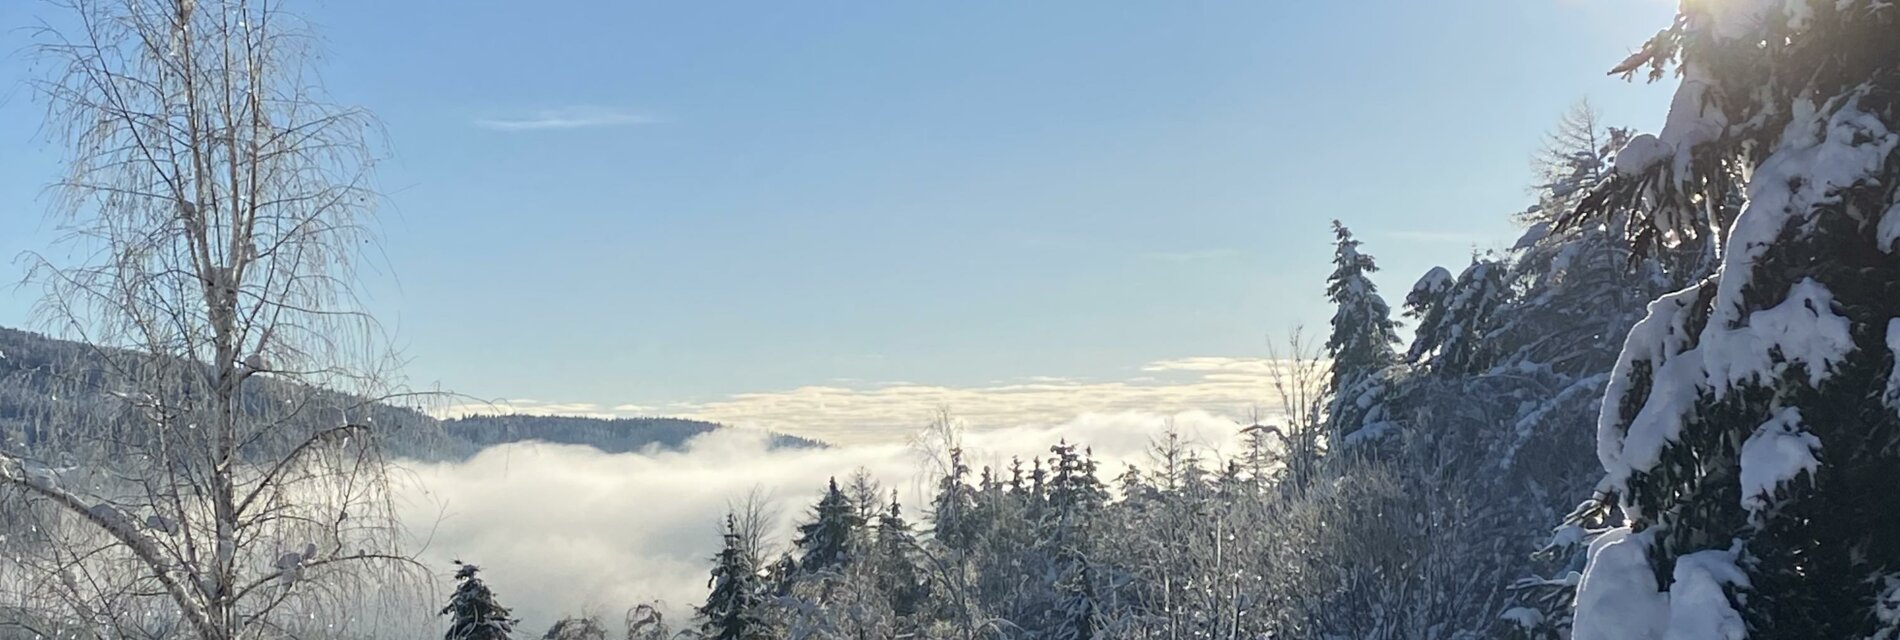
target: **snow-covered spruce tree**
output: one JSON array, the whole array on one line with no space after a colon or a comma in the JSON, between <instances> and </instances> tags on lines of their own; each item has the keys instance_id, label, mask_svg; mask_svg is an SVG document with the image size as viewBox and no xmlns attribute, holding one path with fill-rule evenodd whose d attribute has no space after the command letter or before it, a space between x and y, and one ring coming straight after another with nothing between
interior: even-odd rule
<instances>
[{"instance_id":1,"label":"snow-covered spruce tree","mask_svg":"<svg viewBox=\"0 0 1900 640\"><path fill-rule=\"evenodd\" d=\"M479 570L477 566L456 561L457 569L455 575L458 585L449 602L438 614L450 617L450 625L444 636L445 640L505 640L509 638L517 621L510 617L510 610L497 602L494 593L477 575Z\"/></svg>"},{"instance_id":2,"label":"snow-covered spruce tree","mask_svg":"<svg viewBox=\"0 0 1900 640\"><path fill-rule=\"evenodd\" d=\"M1121 499L1105 508L1098 529L1101 541L1091 559L1091 577L1107 587L1095 599L1101 606L1101 636L1116 638L1204 638L1253 637L1266 630L1261 617L1260 562L1267 554L1265 546L1279 531L1266 524L1262 490L1246 476L1246 458L1228 458L1212 484L1169 479L1192 475L1182 470L1197 466L1201 453L1192 452L1171 429L1155 441L1148 458L1154 470L1150 475L1133 468L1122 476Z\"/></svg>"},{"instance_id":3,"label":"snow-covered spruce tree","mask_svg":"<svg viewBox=\"0 0 1900 640\"><path fill-rule=\"evenodd\" d=\"M590 616L565 617L552 625L542 636L542 640L606 640L607 634L605 626L597 618Z\"/></svg>"},{"instance_id":4,"label":"snow-covered spruce tree","mask_svg":"<svg viewBox=\"0 0 1900 640\"><path fill-rule=\"evenodd\" d=\"M1010 467L1010 480L985 485L986 489L974 495L972 518L975 540L971 552L964 556L972 584L968 590L972 594L956 613L958 619L966 622L984 614L1014 621L1025 620L1038 595L1034 590L1023 588L1024 578L1043 565L1034 547L1037 532L1032 514L1039 513L1041 499L1036 486L1019 458L1013 458ZM960 575L951 578L950 582L962 582L961 568L956 568Z\"/></svg>"},{"instance_id":5,"label":"snow-covered spruce tree","mask_svg":"<svg viewBox=\"0 0 1900 640\"><path fill-rule=\"evenodd\" d=\"M915 556L918 544L908 522L904 518L894 489L886 511L878 515L872 549L872 568L879 591L890 600L890 608L902 622L917 614L925 597L924 587L920 580L920 573Z\"/></svg>"},{"instance_id":6,"label":"snow-covered spruce tree","mask_svg":"<svg viewBox=\"0 0 1900 640\"><path fill-rule=\"evenodd\" d=\"M1095 523L1107 501L1107 493L1095 474L1095 464L1086 452L1065 441L1051 448L1051 472L1048 487L1048 504L1039 527L1038 550L1047 561L1048 574L1054 581L1048 585L1050 597L1041 627L1045 637L1067 640L1085 640L1095 637L1101 614L1099 573L1093 565Z\"/></svg>"},{"instance_id":7,"label":"snow-covered spruce tree","mask_svg":"<svg viewBox=\"0 0 1900 640\"><path fill-rule=\"evenodd\" d=\"M1602 126L1587 104L1579 105L1563 118L1539 157L1541 183L1537 188L1537 203L1518 216L1529 227L1511 250L1508 275L1518 292L1500 313L1493 333L1498 344L1499 366L1547 368L1562 375L1588 375L1609 370L1615 358L1615 343L1640 316L1643 303L1664 292L1670 276L1654 256L1637 256L1630 242L1618 231L1627 212L1613 212L1616 218L1603 225L1562 225L1560 217L1575 209L1582 198L1610 178L1615 153L1633 136L1628 130ZM1682 275L1683 284L1698 279Z\"/></svg>"},{"instance_id":8,"label":"snow-covered spruce tree","mask_svg":"<svg viewBox=\"0 0 1900 640\"><path fill-rule=\"evenodd\" d=\"M657 607L653 604L642 603L631 608L622 616L626 640L667 640L673 637L672 630Z\"/></svg>"},{"instance_id":9,"label":"snow-covered spruce tree","mask_svg":"<svg viewBox=\"0 0 1900 640\"><path fill-rule=\"evenodd\" d=\"M1560 496L1585 494L1601 474L1594 460L1575 456L1594 440L1596 412L1628 329L1643 317L1646 302L1668 291L1709 276L1714 268L1707 229L1678 234L1677 244L1641 252L1624 232L1630 215L1646 215L1625 203L1599 211L1591 224L1566 224L1564 218L1615 175L1615 157L1633 135L1615 127L1588 134L1595 125L1588 111L1575 111L1565 119L1540 158L1544 177L1537 204L1519 217L1531 226L1511 251L1516 296L1498 314L1502 322L1494 333L1500 358L1489 374L1473 380L1484 397L1518 405L1502 440L1492 446L1503 486L1519 488L1499 495L1518 503L1511 516L1544 523L1559 519ZM1580 528L1562 527L1547 542L1535 571L1549 577L1527 576L1512 586L1516 603L1510 617L1535 637L1563 637L1569 631L1576 574L1583 568L1590 536Z\"/></svg>"},{"instance_id":10,"label":"snow-covered spruce tree","mask_svg":"<svg viewBox=\"0 0 1900 640\"><path fill-rule=\"evenodd\" d=\"M972 489L968 483L969 468L964 462L962 448L950 450L948 457L949 470L938 481L937 493L932 503L931 515L932 533L935 540L954 552L965 553L970 550L978 532L971 513L975 506Z\"/></svg>"},{"instance_id":11,"label":"snow-covered spruce tree","mask_svg":"<svg viewBox=\"0 0 1900 640\"><path fill-rule=\"evenodd\" d=\"M788 551L780 555L778 559L770 563L765 569L762 583L765 588L765 593L774 596L782 596L790 593L791 588L799 575L799 567L797 561Z\"/></svg>"},{"instance_id":12,"label":"snow-covered spruce tree","mask_svg":"<svg viewBox=\"0 0 1900 640\"><path fill-rule=\"evenodd\" d=\"M801 573L810 574L841 569L843 565L854 559L859 532L865 524L854 501L843 492L834 478L829 481L826 493L813 508L810 522L798 526L794 544L802 553L797 564Z\"/></svg>"},{"instance_id":13,"label":"snow-covered spruce tree","mask_svg":"<svg viewBox=\"0 0 1900 640\"><path fill-rule=\"evenodd\" d=\"M1419 323L1405 360L1416 366L1451 375L1462 375L1485 370L1495 361L1496 355L1492 334L1499 320L1495 314L1510 296L1508 268L1493 257L1474 257L1472 263L1455 279L1447 280L1443 268L1435 268L1420 279L1406 299L1406 315Z\"/></svg>"},{"instance_id":14,"label":"snow-covered spruce tree","mask_svg":"<svg viewBox=\"0 0 1900 640\"><path fill-rule=\"evenodd\" d=\"M1900 378L1894 368L1900 337L1900 261L1894 254L1900 229L1894 191L1900 184L1900 52L1900 6L1874 0L1688 0L1676 20L1615 71L1678 69L1682 78L1662 131L1632 139L1616 159L1617 175L1585 200L1573 224L1600 224L1607 210L1638 210L1624 228L1640 246L1668 243L1706 228L1724 232L1717 275L1651 303L1648 316L1629 333L1602 405L1597 454L1607 474L1576 520L1590 526L1620 512L1620 522L1594 540L1577 594L1574 637L1580 640L1661 638L1890 638L1900 634L1900 494L1891 489L1900 477ZM1746 194L1745 206L1729 207L1736 186Z\"/></svg>"},{"instance_id":15,"label":"snow-covered spruce tree","mask_svg":"<svg viewBox=\"0 0 1900 640\"><path fill-rule=\"evenodd\" d=\"M1335 236L1334 271L1327 279L1327 297L1335 307L1335 314L1330 322L1331 332L1324 346L1325 354L1332 361L1330 378L1325 391L1335 398L1328 416L1333 416L1333 436L1337 438L1358 428L1356 402L1370 379L1397 360L1394 346L1400 343L1389 306L1378 293L1369 276L1378 270L1374 258L1359 251L1361 244L1341 222L1334 220L1332 226Z\"/></svg>"},{"instance_id":16,"label":"snow-covered spruce tree","mask_svg":"<svg viewBox=\"0 0 1900 640\"><path fill-rule=\"evenodd\" d=\"M714 564L709 584L711 590L704 604L696 609L699 637L710 640L755 640L772 637L769 627L762 617L763 592L760 576L752 556L753 543L745 540L734 514L728 514L722 534L722 549L713 559Z\"/></svg>"}]
</instances>

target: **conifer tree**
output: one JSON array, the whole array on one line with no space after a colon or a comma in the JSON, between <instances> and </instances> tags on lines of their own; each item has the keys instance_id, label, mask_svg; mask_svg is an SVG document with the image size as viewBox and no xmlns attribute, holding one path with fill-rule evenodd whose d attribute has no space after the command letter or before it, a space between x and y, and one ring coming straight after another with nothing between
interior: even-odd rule
<instances>
[{"instance_id":1,"label":"conifer tree","mask_svg":"<svg viewBox=\"0 0 1900 640\"><path fill-rule=\"evenodd\" d=\"M1674 66L1682 76L1666 125L1658 134L1635 136L1616 157L1616 175L1583 201L1572 224L1604 224L1616 210L1641 211L1621 227L1640 249L1652 250L1709 229L1723 230L1717 274L1651 303L1648 316L1629 333L1603 401L1596 453L1606 472L1595 496L1573 518L1579 526L1618 525L1594 539L1576 596L1576 640L1620 638L1893 638L1900 632L1900 494L1890 490L1900 478L1900 378L1894 368L1900 337L1900 259L1894 255L1900 224L1894 189L1900 176L1900 41L1892 36L1900 6L1869 0L1792 0L1788 2L1684 2L1678 19L1615 70L1661 77ZM1728 196L1739 188L1748 197L1739 209Z\"/></svg>"},{"instance_id":2,"label":"conifer tree","mask_svg":"<svg viewBox=\"0 0 1900 640\"><path fill-rule=\"evenodd\" d=\"M700 636L709 640L755 640L772 637L761 615L763 600L761 580L750 553L751 543L745 540L734 514L728 514L722 535L723 547L713 559L714 565L709 583L711 590L704 605L697 608Z\"/></svg>"},{"instance_id":3,"label":"conifer tree","mask_svg":"<svg viewBox=\"0 0 1900 640\"><path fill-rule=\"evenodd\" d=\"M517 620L511 618L509 609L500 605L491 590L477 575L479 568L475 565L456 561L458 568L455 575L458 585L449 602L438 614L450 617L450 627L444 636L445 640L505 640L510 637Z\"/></svg>"},{"instance_id":4,"label":"conifer tree","mask_svg":"<svg viewBox=\"0 0 1900 640\"><path fill-rule=\"evenodd\" d=\"M893 613L901 619L910 618L917 613L925 596L914 554L918 544L908 522L903 518L897 495L893 490L887 509L878 516L873 552L874 556L873 572L879 591L889 598Z\"/></svg>"},{"instance_id":5,"label":"conifer tree","mask_svg":"<svg viewBox=\"0 0 1900 640\"><path fill-rule=\"evenodd\" d=\"M1048 637L1069 640L1084 640L1095 637L1096 621L1099 614L1097 579L1091 560L1094 549L1095 523L1107 499L1107 492L1095 475L1095 464L1086 451L1065 441L1051 448L1052 453L1047 505L1038 547L1046 559L1052 581L1049 585L1051 599L1044 629Z\"/></svg>"},{"instance_id":6,"label":"conifer tree","mask_svg":"<svg viewBox=\"0 0 1900 640\"><path fill-rule=\"evenodd\" d=\"M1074 552L1071 557L1064 558L1060 575L1055 586L1056 601L1051 611L1051 624L1046 631L1046 637L1056 640L1089 640L1098 637L1098 622L1103 613L1097 590L1095 572L1087 556Z\"/></svg>"},{"instance_id":7,"label":"conifer tree","mask_svg":"<svg viewBox=\"0 0 1900 640\"><path fill-rule=\"evenodd\" d=\"M1051 448L1051 466L1053 470L1047 486L1049 513L1054 518L1075 523L1082 523L1099 511L1107 500L1107 493L1096 475L1096 464L1087 451L1065 441Z\"/></svg>"},{"instance_id":8,"label":"conifer tree","mask_svg":"<svg viewBox=\"0 0 1900 640\"><path fill-rule=\"evenodd\" d=\"M839 569L853 558L855 538L864 525L855 502L843 492L833 477L825 494L813 509L811 521L799 526L794 545L803 552L797 564L802 573L811 574Z\"/></svg>"},{"instance_id":9,"label":"conifer tree","mask_svg":"<svg viewBox=\"0 0 1900 640\"><path fill-rule=\"evenodd\" d=\"M1342 223L1335 219L1332 223L1335 238L1334 272L1328 278L1327 295L1336 310L1331 322L1331 333L1324 347L1326 355L1332 360L1332 372L1327 391L1338 396L1361 380L1390 365L1396 360L1394 347L1399 341L1389 307L1368 276L1379 269L1372 257L1359 251L1360 243Z\"/></svg>"},{"instance_id":10,"label":"conifer tree","mask_svg":"<svg viewBox=\"0 0 1900 640\"><path fill-rule=\"evenodd\" d=\"M596 618L589 616L563 618L551 626L542 636L542 640L606 640L607 634L605 626Z\"/></svg>"},{"instance_id":11,"label":"conifer tree","mask_svg":"<svg viewBox=\"0 0 1900 640\"><path fill-rule=\"evenodd\" d=\"M766 566L764 582L767 593L773 596L784 596L790 593L793 585L799 576L799 565L795 558L789 552L781 554L777 560Z\"/></svg>"},{"instance_id":12,"label":"conifer tree","mask_svg":"<svg viewBox=\"0 0 1900 640\"><path fill-rule=\"evenodd\" d=\"M932 505L931 518L934 538L947 548L960 552L968 551L975 538L975 523L971 518L974 502L973 492L967 482L969 468L964 463L962 449L954 449L949 452L950 472L938 480L938 490ZM988 468L984 470L986 483L988 478Z\"/></svg>"},{"instance_id":13,"label":"conifer tree","mask_svg":"<svg viewBox=\"0 0 1900 640\"><path fill-rule=\"evenodd\" d=\"M1511 294L1507 277L1508 269L1495 259L1474 257L1472 264L1454 280L1448 283L1442 278L1443 269L1435 269L1422 278L1407 299L1407 316L1416 319L1418 326L1406 358L1408 362L1434 371L1455 375L1470 374L1485 370L1495 361L1496 356L1493 332L1499 320L1495 315Z\"/></svg>"}]
</instances>

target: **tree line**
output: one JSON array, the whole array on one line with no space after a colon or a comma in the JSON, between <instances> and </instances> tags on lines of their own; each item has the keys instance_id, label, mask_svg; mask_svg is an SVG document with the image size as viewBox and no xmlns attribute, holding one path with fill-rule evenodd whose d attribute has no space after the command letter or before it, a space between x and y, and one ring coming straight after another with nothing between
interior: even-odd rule
<instances>
[{"instance_id":1,"label":"tree line","mask_svg":"<svg viewBox=\"0 0 1900 640\"><path fill-rule=\"evenodd\" d=\"M1336 311L1321 351L1279 358L1278 412L1243 426L1245 451L1223 457L1164 434L1146 466L1100 470L1085 445L1065 442L1001 469L968 467L952 421L939 421L937 487L922 510L908 510L866 479L831 483L782 551L744 509L726 519L705 602L675 631L648 608L628 613L635 637L788 638L1870 638L1900 638L1900 505L1890 487L1900 474L1900 205L1900 8L1883 0L1684 0L1677 18L1611 72L1679 80L1664 126L1653 134L1610 128L1579 111L1552 136L1515 246L1422 275L1395 311L1371 283L1378 263L1343 224L1334 224L1334 271L1325 284ZM54 189L71 256L29 258L49 322L95 347L99 365L75 381L118 399L107 408L38 402L32 429L84 422L85 445L55 458L0 445L0 509L33 535L0 541L0 630L29 637L166 638L339 637L363 633L355 603L395 594L425 571L395 536L384 447L368 406L324 399L398 397L372 321L354 306L350 288L364 221L373 211L367 113L328 104L304 79L311 60L294 14L242 0L71 0L75 28L36 32L51 75L38 86L71 171ZM473 565L459 565L448 638L508 638L517 625ZM557 623L550 637L599 637L603 625L583 619Z\"/></svg>"}]
</instances>

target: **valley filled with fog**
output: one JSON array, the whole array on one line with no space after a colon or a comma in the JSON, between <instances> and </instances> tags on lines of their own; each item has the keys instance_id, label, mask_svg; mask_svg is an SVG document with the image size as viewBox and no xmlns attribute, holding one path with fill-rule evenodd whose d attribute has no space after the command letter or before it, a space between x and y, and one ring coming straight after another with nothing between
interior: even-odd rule
<instances>
[{"instance_id":1,"label":"valley filled with fog","mask_svg":"<svg viewBox=\"0 0 1900 640\"><path fill-rule=\"evenodd\" d=\"M768 533L774 547L786 547L807 506L817 501L830 477L845 480L860 469L910 505L928 504L937 471L926 453L908 442L791 449L773 448L762 433L742 429L723 429L693 437L680 451L609 454L587 446L525 442L489 447L467 461L434 463L399 461L399 511L411 534L427 544L423 556L440 567L455 559L477 561L529 629L542 628L567 615L595 614L614 621L635 604L658 601L670 619L688 619L706 591L705 566L718 549L720 522L728 510L756 492L770 503L774 517ZM969 462L1004 469L1012 456L1027 459L1046 455L1049 446L1063 440L1088 444L1105 471L1152 463L1156 436L1170 423L1194 446L1208 453L1239 451L1241 426L1232 419L1194 411L1174 416L1133 413L1082 416L1061 424L972 431L964 440Z\"/></svg>"},{"instance_id":2,"label":"valley filled with fog","mask_svg":"<svg viewBox=\"0 0 1900 640\"><path fill-rule=\"evenodd\" d=\"M582 1L570 6L209 0L0 2L0 139L0 249L17 252L0 319L0 640L1291 640L1900 640L1900 225L1900 3L1868 0L1647 0L1071 5L1056 3L707 4Z\"/></svg>"}]
</instances>

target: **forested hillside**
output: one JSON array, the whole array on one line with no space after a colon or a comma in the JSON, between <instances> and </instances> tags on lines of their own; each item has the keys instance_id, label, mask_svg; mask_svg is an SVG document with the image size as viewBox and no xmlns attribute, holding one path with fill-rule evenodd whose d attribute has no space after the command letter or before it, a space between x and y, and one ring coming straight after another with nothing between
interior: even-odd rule
<instances>
[{"instance_id":1,"label":"forested hillside","mask_svg":"<svg viewBox=\"0 0 1900 640\"><path fill-rule=\"evenodd\" d=\"M680 450L690 438L726 427L714 423L676 418L629 418L609 419L569 416L499 415L495 416L472 416L442 421L440 427L447 438L457 444L442 454L444 459L464 457L489 446L530 440L551 443L589 446L606 453L636 453L647 449ZM772 433L769 437L769 445L774 448L806 448L827 446L820 441L784 434Z\"/></svg>"},{"instance_id":2,"label":"forested hillside","mask_svg":"<svg viewBox=\"0 0 1900 640\"><path fill-rule=\"evenodd\" d=\"M610 419L565 416L479 415L441 421L408 406L319 391L314 397L327 408L323 415L340 420L346 416L375 426L392 456L427 462L463 460L485 448L515 442L532 441L589 446L608 453L638 452L650 448L678 451L691 438L723 427L709 422L665 417ZM123 400L104 384L107 359L97 347L76 342L53 339L35 333L0 327L0 443L46 456L78 443L96 443L88 434L61 433L62 425L95 423L91 420L69 420L61 417L84 414L102 417L123 409ZM771 434L770 441L773 447L822 447L824 443L785 434ZM267 380L253 390L254 403L284 392Z\"/></svg>"}]
</instances>

